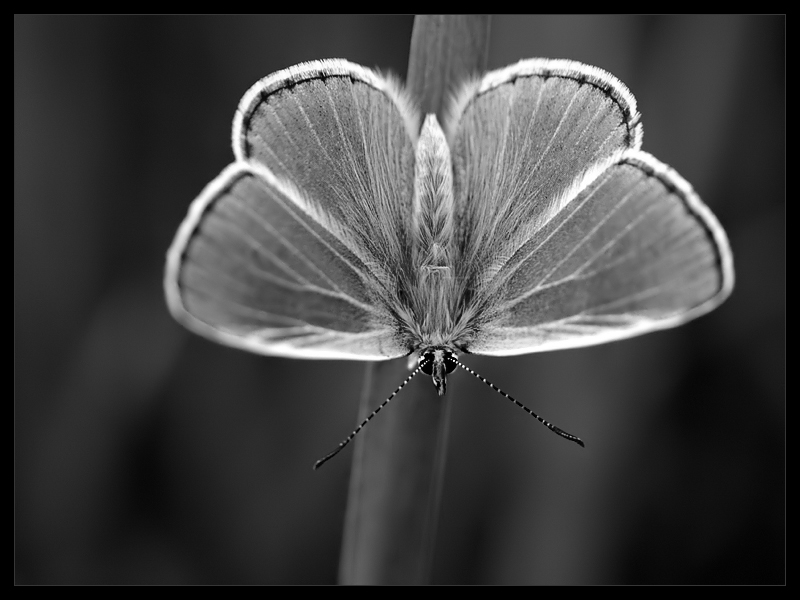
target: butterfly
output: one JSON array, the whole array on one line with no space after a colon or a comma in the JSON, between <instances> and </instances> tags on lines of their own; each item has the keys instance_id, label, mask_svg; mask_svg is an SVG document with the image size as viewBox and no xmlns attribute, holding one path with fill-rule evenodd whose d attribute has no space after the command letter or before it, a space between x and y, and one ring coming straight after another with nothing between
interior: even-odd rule
<instances>
[{"instance_id":1,"label":"butterfly","mask_svg":"<svg viewBox=\"0 0 800 600\"><path fill-rule=\"evenodd\" d=\"M417 371L429 374L440 395L446 392L446 376L460 365L459 353L502 356L586 346L625 338L682 324L715 308L730 294L735 276L727 236L715 217L680 174L641 149L643 128L633 95L617 78L598 68L567 60L528 59L462 83L440 124L435 115L422 115L399 81L343 59L304 62L263 78L244 95L235 114L232 137L235 159L193 202L168 252L164 284L169 311L187 328L218 342L262 354L311 359L385 360L408 355L417 359Z\"/></svg>"}]
</instances>

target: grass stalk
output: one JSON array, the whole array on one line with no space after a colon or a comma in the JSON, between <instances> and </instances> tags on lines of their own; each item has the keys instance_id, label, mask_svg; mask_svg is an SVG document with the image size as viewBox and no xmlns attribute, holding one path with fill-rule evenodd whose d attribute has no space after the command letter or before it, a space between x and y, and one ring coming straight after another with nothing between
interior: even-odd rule
<instances>
[{"instance_id":1,"label":"grass stalk","mask_svg":"<svg viewBox=\"0 0 800 600\"><path fill-rule=\"evenodd\" d=\"M443 478L450 407L453 401L452 391L440 398L428 377L422 375L415 378L355 439L339 576L340 584L424 584L429 582L438 510ZM488 53L489 18L482 16L417 16L413 27L407 80L407 85L424 113L436 113L440 122L449 93L462 79L485 70ZM399 385L408 374L406 358L393 361L369 364L366 370L358 420L364 418Z\"/></svg>"}]
</instances>

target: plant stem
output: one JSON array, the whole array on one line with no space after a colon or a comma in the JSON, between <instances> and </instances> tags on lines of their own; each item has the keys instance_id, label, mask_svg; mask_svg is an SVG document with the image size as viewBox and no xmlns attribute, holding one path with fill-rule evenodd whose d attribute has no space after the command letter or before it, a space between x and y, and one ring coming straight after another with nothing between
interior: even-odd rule
<instances>
[{"instance_id":1,"label":"plant stem","mask_svg":"<svg viewBox=\"0 0 800 600\"><path fill-rule=\"evenodd\" d=\"M429 582L434 539L444 471L446 445L452 393L439 397L427 377L419 376L406 386L400 395L356 437L339 573L340 584L423 584ZM478 16L416 16L412 36L407 83L424 113L436 113L440 123L448 94L462 79L485 70L488 53L489 18ZM359 423L408 376L406 358L367 366L360 407Z\"/></svg>"},{"instance_id":2,"label":"plant stem","mask_svg":"<svg viewBox=\"0 0 800 600\"><path fill-rule=\"evenodd\" d=\"M481 74L487 67L490 24L490 16L466 16L432 15L430 16L416 16L413 29L407 79L407 87L417 99L423 114L435 113L440 123L448 100L448 96L462 81L471 76Z\"/></svg>"}]
</instances>

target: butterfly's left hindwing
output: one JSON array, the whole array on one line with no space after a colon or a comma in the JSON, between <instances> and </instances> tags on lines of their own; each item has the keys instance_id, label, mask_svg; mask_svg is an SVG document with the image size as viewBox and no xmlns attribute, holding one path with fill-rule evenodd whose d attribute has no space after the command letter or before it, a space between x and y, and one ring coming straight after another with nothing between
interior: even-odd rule
<instances>
[{"instance_id":1,"label":"butterfly's left hindwing","mask_svg":"<svg viewBox=\"0 0 800 600\"><path fill-rule=\"evenodd\" d=\"M645 152L632 152L613 166L528 241L495 277L499 288L497 317L486 327L471 350L477 353L505 355L584 346L621 339L660 329L676 326L711 310L728 296L733 282L732 264L723 231L688 185L677 174Z\"/></svg>"}]
</instances>

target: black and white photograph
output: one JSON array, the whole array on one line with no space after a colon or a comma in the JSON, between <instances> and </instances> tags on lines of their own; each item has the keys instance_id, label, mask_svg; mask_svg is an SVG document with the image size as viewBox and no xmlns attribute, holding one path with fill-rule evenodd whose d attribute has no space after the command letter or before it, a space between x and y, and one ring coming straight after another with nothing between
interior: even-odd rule
<instances>
[{"instance_id":1,"label":"black and white photograph","mask_svg":"<svg viewBox=\"0 0 800 600\"><path fill-rule=\"evenodd\" d=\"M19 585L784 585L786 581L786 16L779 15L24 15L14 15L14 578Z\"/></svg>"}]
</instances>

